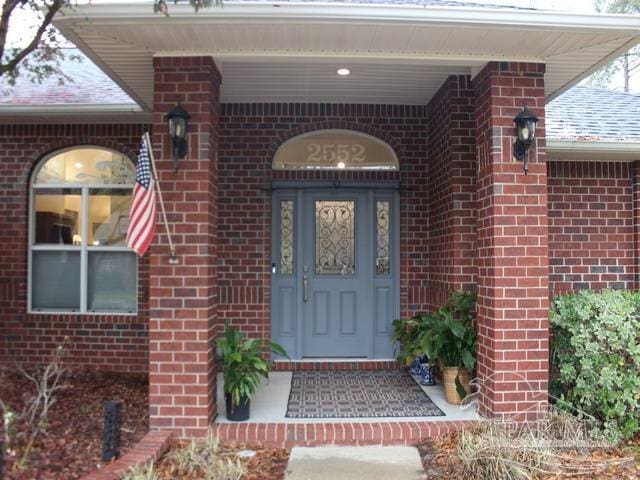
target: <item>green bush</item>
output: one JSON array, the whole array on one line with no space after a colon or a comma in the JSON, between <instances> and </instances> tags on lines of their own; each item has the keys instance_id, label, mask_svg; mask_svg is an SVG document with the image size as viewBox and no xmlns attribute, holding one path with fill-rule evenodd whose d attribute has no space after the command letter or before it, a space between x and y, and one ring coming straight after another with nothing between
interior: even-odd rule
<instances>
[{"instance_id":1,"label":"green bush","mask_svg":"<svg viewBox=\"0 0 640 480\"><path fill-rule=\"evenodd\" d=\"M605 290L601 294L587 291L556 297L549 316L553 327L551 394L561 399L560 406L566 402L567 406L594 417L600 426L600 431L607 439L615 442L632 437L640 428L640 292Z\"/></svg>"}]
</instances>

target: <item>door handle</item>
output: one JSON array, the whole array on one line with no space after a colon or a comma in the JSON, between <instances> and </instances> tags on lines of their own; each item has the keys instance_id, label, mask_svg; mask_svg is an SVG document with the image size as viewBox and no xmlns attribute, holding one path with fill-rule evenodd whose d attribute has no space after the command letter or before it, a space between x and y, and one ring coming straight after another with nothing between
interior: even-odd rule
<instances>
[{"instance_id":1,"label":"door handle","mask_svg":"<svg viewBox=\"0 0 640 480\"><path fill-rule=\"evenodd\" d=\"M303 276L303 281L302 279L303 285L303 300L304 302L308 302L308 275L306 274L304 275Z\"/></svg>"}]
</instances>

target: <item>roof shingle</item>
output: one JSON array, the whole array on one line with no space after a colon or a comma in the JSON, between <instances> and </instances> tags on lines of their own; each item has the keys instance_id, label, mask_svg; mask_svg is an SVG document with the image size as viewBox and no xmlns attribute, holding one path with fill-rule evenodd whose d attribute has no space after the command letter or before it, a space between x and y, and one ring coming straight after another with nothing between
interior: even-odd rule
<instances>
[{"instance_id":1,"label":"roof shingle","mask_svg":"<svg viewBox=\"0 0 640 480\"><path fill-rule=\"evenodd\" d=\"M100 105L136 104L125 92L94 63L76 49L68 49L70 54L79 55L82 59L81 63L67 59L61 61L60 70L71 79L60 85L58 78L52 77L45 78L41 83L33 82L25 76L17 77L15 86L11 86L0 76L0 105L31 105L36 106L69 104Z\"/></svg>"},{"instance_id":2,"label":"roof shingle","mask_svg":"<svg viewBox=\"0 0 640 480\"><path fill-rule=\"evenodd\" d=\"M556 140L565 140L591 142L640 142L640 95L578 85L567 91L546 105L546 137Z\"/></svg>"}]
</instances>

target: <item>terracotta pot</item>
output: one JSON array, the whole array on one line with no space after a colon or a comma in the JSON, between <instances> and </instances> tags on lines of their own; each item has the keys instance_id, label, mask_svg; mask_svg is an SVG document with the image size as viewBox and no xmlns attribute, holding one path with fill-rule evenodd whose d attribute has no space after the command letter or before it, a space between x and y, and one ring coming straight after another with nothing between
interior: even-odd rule
<instances>
[{"instance_id":1,"label":"terracotta pot","mask_svg":"<svg viewBox=\"0 0 640 480\"><path fill-rule=\"evenodd\" d=\"M445 397L448 402L456 405L460 404L462 400L457 391L455 379L458 375L462 385L467 394L471 394L470 380L470 376L466 369L459 367L443 367L443 380L445 392Z\"/></svg>"}]
</instances>

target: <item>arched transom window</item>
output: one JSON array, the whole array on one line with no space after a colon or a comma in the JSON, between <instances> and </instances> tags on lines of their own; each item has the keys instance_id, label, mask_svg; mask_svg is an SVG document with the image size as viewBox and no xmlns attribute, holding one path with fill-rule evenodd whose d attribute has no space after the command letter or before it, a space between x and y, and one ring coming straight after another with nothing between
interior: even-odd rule
<instances>
[{"instance_id":1,"label":"arched transom window","mask_svg":"<svg viewBox=\"0 0 640 480\"><path fill-rule=\"evenodd\" d=\"M283 143L277 151L273 161L273 169L278 170L397 170L399 166L397 157L393 149L385 142L377 138L360 132L348 130L319 130L297 136Z\"/></svg>"},{"instance_id":2,"label":"arched transom window","mask_svg":"<svg viewBox=\"0 0 640 480\"><path fill-rule=\"evenodd\" d=\"M30 213L29 286L29 310L33 312L127 313L137 313L137 257L126 245L127 222L135 176L135 166L126 156L108 149L86 146L59 151L43 159L34 172L31 187Z\"/></svg>"}]
</instances>

